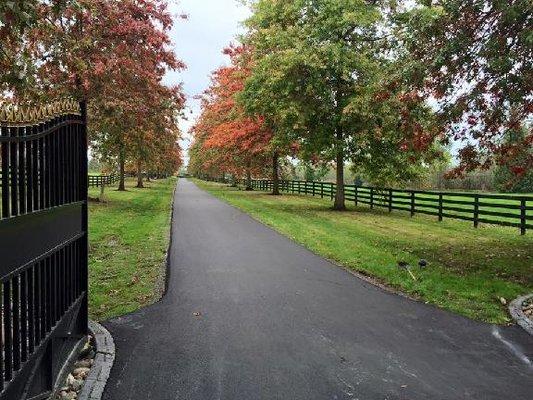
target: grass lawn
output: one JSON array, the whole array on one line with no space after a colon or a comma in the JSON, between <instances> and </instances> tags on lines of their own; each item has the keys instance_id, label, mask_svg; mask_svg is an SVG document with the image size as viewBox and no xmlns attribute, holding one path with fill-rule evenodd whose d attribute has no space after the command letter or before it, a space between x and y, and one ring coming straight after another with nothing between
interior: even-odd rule
<instances>
[{"instance_id":1,"label":"grass lawn","mask_svg":"<svg viewBox=\"0 0 533 400\"><path fill-rule=\"evenodd\" d=\"M89 304L91 319L102 320L130 312L157 300L160 296L164 280L163 276L166 251L168 247L170 226L171 198L176 182L175 177L146 183L146 189L134 189L135 179L126 180L127 192L117 192L113 186L105 189L105 203L91 202L89 206L89 237L90 243L89 266L90 288ZM89 196L96 199L100 192L100 188L90 188Z\"/></svg>"},{"instance_id":2,"label":"grass lawn","mask_svg":"<svg viewBox=\"0 0 533 400\"><path fill-rule=\"evenodd\" d=\"M500 298L510 301L519 295L533 291L533 231L522 237L516 228L482 225L475 230L470 222L446 220L440 223L434 218L422 215L411 218L408 213L397 211L371 210L367 207L352 208L347 212L332 211L329 200L300 195L272 196L264 192L246 192L220 184L194 180L200 187L240 209L318 254L415 297L474 319L501 324L511 322L506 307L501 303ZM420 258L426 259L430 264L424 271L416 267L412 269L416 281L404 270L399 269L396 265L401 260L416 266Z\"/></svg>"}]
</instances>

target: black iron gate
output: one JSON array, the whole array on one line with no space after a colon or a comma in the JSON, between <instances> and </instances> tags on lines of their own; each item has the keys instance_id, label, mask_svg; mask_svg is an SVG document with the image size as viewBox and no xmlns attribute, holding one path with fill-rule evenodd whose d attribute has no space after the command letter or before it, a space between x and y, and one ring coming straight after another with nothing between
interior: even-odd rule
<instances>
[{"instance_id":1,"label":"black iron gate","mask_svg":"<svg viewBox=\"0 0 533 400\"><path fill-rule=\"evenodd\" d=\"M0 361L0 400L41 399L49 395L61 367L77 343L87 332L87 155L86 110L85 105L69 100L38 108L24 108L13 106L0 106L0 157L1 169L0 188L1 194L0 215L1 344Z\"/></svg>"}]
</instances>

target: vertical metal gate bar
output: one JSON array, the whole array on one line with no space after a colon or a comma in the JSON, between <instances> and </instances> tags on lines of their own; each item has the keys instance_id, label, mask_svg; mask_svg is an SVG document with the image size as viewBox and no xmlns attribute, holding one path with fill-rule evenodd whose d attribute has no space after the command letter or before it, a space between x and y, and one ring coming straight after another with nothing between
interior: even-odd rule
<instances>
[{"instance_id":1,"label":"vertical metal gate bar","mask_svg":"<svg viewBox=\"0 0 533 400\"><path fill-rule=\"evenodd\" d=\"M11 300L11 282L12 281L8 280L3 283L3 300L4 332L3 338L4 340L4 377L5 381L11 380L13 375L12 372L13 359L12 354L12 323Z\"/></svg>"},{"instance_id":2,"label":"vertical metal gate bar","mask_svg":"<svg viewBox=\"0 0 533 400\"><path fill-rule=\"evenodd\" d=\"M13 320L12 324L13 334L12 340L13 356L13 370L16 371L20 369L20 302L20 289L19 276L13 278L11 282L12 286L12 316Z\"/></svg>"},{"instance_id":3,"label":"vertical metal gate bar","mask_svg":"<svg viewBox=\"0 0 533 400\"><path fill-rule=\"evenodd\" d=\"M53 313L52 292L52 288L51 261L51 257L47 257L45 265L46 274L44 280L46 288L46 308L45 306L46 312L46 325L45 334L50 331L53 324Z\"/></svg>"},{"instance_id":4,"label":"vertical metal gate bar","mask_svg":"<svg viewBox=\"0 0 533 400\"><path fill-rule=\"evenodd\" d=\"M28 322L28 353L32 354L35 348L35 296L34 289L35 291L34 281L36 265L33 265L27 272L27 283L28 301L27 299L28 314L27 318Z\"/></svg>"},{"instance_id":5,"label":"vertical metal gate bar","mask_svg":"<svg viewBox=\"0 0 533 400\"><path fill-rule=\"evenodd\" d=\"M39 274L40 284L40 318L40 338L39 343L43 340L45 336L48 329L49 321L49 317L48 304L49 306L48 297L48 288L46 283L47 281L47 260L42 260L40 263L40 270Z\"/></svg>"},{"instance_id":6,"label":"vertical metal gate bar","mask_svg":"<svg viewBox=\"0 0 533 400\"><path fill-rule=\"evenodd\" d=\"M51 149L51 138L49 134L45 139L43 148L44 156L44 167L45 171L44 172L45 177L44 190L45 202L43 208L48 208L52 205L51 192L52 192L51 187L51 158L52 154ZM48 128L50 124L48 122L45 127Z\"/></svg>"},{"instance_id":7,"label":"vertical metal gate bar","mask_svg":"<svg viewBox=\"0 0 533 400\"><path fill-rule=\"evenodd\" d=\"M0 143L1 150L2 190L2 218L8 218L10 215L10 197L9 174L9 143L5 142ZM3 137L8 135L8 129L4 127L1 127L0 133Z\"/></svg>"},{"instance_id":8,"label":"vertical metal gate bar","mask_svg":"<svg viewBox=\"0 0 533 400\"><path fill-rule=\"evenodd\" d=\"M28 335L28 303L27 280L28 270L26 270L21 273L20 278L20 327L21 349L21 363L27 362L28 354L28 343L27 339Z\"/></svg>"},{"instance_id":9,"label":"vertical metal gate bar","mask_svg":"<svg viewBox=\"0 0 533 400\"><path fill-rule=\"evenodd\" d=\"M17 196L18 182L17 156L17 150L18 150L16 142L12 141L10 145L10 165L9 172L10 170L11 202L11 216L15 216L18 215L18 200ZM16 137L17 133L17 128L9 128L11 137Z\"/></svg>"},{"instance_id":10,"label":"vertical metal gate bar","mask_svg":"<svg viewBox=\"0 0 533 400\"><path fill-rule=\"evenodd\" d=\"M26 213L26 164L26 157L25 152L26 142L22 140L25 134L25 128L20 126L17 130L17 136L21 139L18 144L18 187L19 213L22 214Z\"/></svg>"}]
</instances>

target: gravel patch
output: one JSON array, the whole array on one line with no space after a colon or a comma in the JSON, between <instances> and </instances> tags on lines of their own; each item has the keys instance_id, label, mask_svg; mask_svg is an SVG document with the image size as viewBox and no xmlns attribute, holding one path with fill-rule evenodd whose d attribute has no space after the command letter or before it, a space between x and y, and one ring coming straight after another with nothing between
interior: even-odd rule
<instances>
[{"instance_id":1,"label":"gravel patch","mask_svg":"<svg viewBox=\"0 0 533 400\"><path fill-rule=\"evenodd\" d=\"M73 366L71 371L67 376L62 386L57 389L55 394L50 398L56 400L100 400L101 398L115 358L115 348L113 340L109 332L101 325L93 321L89 321L89 329L90 333Z\"/></svg>"}]
</instances>

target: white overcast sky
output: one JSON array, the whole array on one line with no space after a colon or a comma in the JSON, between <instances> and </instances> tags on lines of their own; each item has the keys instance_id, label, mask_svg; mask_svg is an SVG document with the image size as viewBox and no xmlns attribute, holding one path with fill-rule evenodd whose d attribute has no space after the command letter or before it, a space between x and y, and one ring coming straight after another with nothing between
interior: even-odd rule
<instances>
[{"instance_id":1,"label":"white overcast sky","mask_svg":"<svg viewBox=\"0 0 533 400\"><path fill-rule=\"evenodd\" d=\"M184 138L181 142L186 164L188 160L186 149L190 142L188 131L199 112L199 103L193 97L202 93L209 85L211 72L220 66L228 62L227 57L222 54L222 50L231 42L235 42L235 36L242 32L241 23L249 14L248 9L237 0L180 0L171 4L171 12L176 15L174 27L171 34L177 56L186 63L187 69L181 73L169 72L165 79L166 83L171 84L183 82L185 92L187 99L186 121L182 121L180 125ZM180 19L176 16L183 13L189 15L187 20Z\"/></svg>"}]
</instances>

